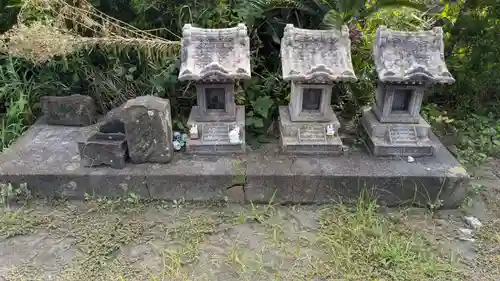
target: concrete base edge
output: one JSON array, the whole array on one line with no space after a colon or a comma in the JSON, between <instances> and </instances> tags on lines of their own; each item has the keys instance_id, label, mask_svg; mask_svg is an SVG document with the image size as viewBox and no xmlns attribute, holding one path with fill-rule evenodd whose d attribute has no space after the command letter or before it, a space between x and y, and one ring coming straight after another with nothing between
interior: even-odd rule
<instances>
[{"instance_id":1,"label":"concrete base edge","mask_svg":"<svg viewBox=\"0 0 500 281\"><path fill-rule=\"evenodd\" d=\"M435 157L423 157L412 163L400 158L376 158L365 152L355 152L337 157L291 157L280 153L277 145L271 145L259 151L253 151L241 156L204 156L176 154L173 161L167 164L127 164L124 169L118 170L107 167L86 168L80 165L76 142L89 134L93 128L73 128L43 125L35 125L10 149L0 156L0 182L26 183L34 195L45 197L65 197L69 199L83 199L85 195L117 197L132 193L144 197L173 200L183 198L189 201L219 201L268 203L272 200L277 203L328 203L357 198L364 189L378 199L380 203L393 206L405 203L414 203L422 205L434 204L440 200L442 207L457 207L467 195L469 177L465 170L443 146L437 148Z\"/></svg>"}]
</instances>

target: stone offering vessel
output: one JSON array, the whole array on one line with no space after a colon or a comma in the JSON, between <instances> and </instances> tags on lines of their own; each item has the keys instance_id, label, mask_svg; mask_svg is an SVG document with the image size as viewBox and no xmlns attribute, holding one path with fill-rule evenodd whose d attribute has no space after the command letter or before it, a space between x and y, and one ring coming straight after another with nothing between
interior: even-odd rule
<instances>
[{"instance_id":1,"label":"stone offering vessel","mask_svg":"<svg viewBox=\"0 0 500 281\"><path fill-rule=\"evenodd\" d=\"M192 108L188 121L190 139L187 144L187 152L204 154L245 153L245 113L244 106L235 105L234 81L242 79L250 79L251 75L250 62L249 38L247 34L247 29L244 24L240 24L236 27L219 29L202 29L186 24L183 29L183 34L181 52L181 63L179 81L194 81L197 91L197 105Z\"/></svg>"},{"instance_id":2,"label":"stone offering vessel","mask_svg":"<svg viewBox=\"0 0 500 281\"><path fill-rule=\"evenodd\" d=\"M281 151L297 154L319 154L338 155L342 153L342 142L338 134L340 124L331 106L331 97L334 84L344 82L353 82L357 80L352 66L349 33L347 26L342 26L341 30L311 30L295 28L292 24L288 24L285 29L281 44L281 55L283 74L283 79L291 82L291 91L290 104L286 106L280 106L279 111L281 138Z\"/></svg>"},{"instance_id":3,"label":"stone offering vessel","mask_svg":"<svg viewBox=\"0 0 500 281\"><path fill-rule=\"evenodd\" d=\"M449 84L454 83L454 79L448 70L444 60L443 28L436 27L429 31L407 32L390 30L383 26L377 29L375 44L373 50L378 80L375 105L363 114L362 123L369 136L368 144L374 156L430 156L435 155L436 141L429 138L430 125L420 116L420 111L425 89L429 86L436 84Z\"/></svg>"}]
</instances>

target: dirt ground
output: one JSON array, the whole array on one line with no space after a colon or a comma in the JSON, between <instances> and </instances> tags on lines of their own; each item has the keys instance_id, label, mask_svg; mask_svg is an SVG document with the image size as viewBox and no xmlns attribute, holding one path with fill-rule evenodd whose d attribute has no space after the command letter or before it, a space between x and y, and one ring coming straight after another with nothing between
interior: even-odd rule
<instances>
[{"instance_id":1,"label":"dirt ground","mask_svg":"<svg viewBox=\"0 0 500 281\"><path fill-rule=\"evenodd\" d=\"M34 202L21 208L2 213L0 219L0 280L155 280L184 281L193 280L221 281L242 280L312 280L316 281L337 280L500 280L500 161L492 161L476 171L470 198L461 209L436 211L415 208L385 209L378 206L370 198L361 197L355 205L290 206L264 205L207 204L197 205L180 202L144 202L135 197L113 200L102 198L90 198L85 202ZM476 217L483 225L474 231L463 219L466 215Z\"/></svg>"}]
</instances>

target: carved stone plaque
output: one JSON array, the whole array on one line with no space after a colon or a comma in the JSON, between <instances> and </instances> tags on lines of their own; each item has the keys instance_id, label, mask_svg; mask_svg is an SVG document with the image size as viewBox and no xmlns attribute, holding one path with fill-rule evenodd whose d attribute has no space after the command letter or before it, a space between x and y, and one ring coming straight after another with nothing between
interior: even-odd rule
<instances>
[{"instance_id":1,"label":"carved stone plaque","mask_svg":"<svg viewBox=\"0 0 500 281\"><path fill-rule=\"evenodd\" d=\"M417 135L414 126L408 127L410 126L392 126L394 127L390 127L388 132L389 136L389 141L392 143L414 143L418 141Z\"/></svg>"},{"instance_id":2,"label":"carved stone plaque","mask_svg":"<svg viewBox=\"0 0 500 281\"><path fill-rule=\"evenodd\" d=\"M216 62L222 65L227 64L227 60L234 51L235 39L233 34L224 34L220 33L217 35L199 35L193 37L193 42L196 50L196 54L194 58L198 67L203 68L211 63Z\"/></svg>"},{"instance_id":3,"label":"carved stone plaque","mask_svg":"<svg viewBox=\"0 0 500 281\"><path fill-rule=\"evenodd\" d=\"M202 130L202 138L203 142L223 143L228 142L229 142L229 135L228 137L229 130L229 126L226 124L219 123L216 123L212 124L204 124Z\"/></svg>"},{"instance_id":4,"label":"carved stone plaque","mask_svg":"<svg viewBox=\"0 0 500 281\"><path fill-rule=\"evenodd\" d=\"M325 129L324 126L320 125L308 125L310 126L300 128L298 132L298 139L300 143L311 143L324 144L326 141Z\"/></svg>"}]
</instances>

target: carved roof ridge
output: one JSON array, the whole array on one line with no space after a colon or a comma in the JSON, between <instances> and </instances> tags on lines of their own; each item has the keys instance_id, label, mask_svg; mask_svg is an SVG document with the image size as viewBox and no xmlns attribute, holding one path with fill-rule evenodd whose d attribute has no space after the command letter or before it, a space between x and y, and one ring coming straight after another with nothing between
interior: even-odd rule
<instances>
[{"instance_id":1,"label":"carved roof ridge","mask_svg":"<svg viewBox=\"0 0 500 281\"><path fill-rule=\"evenodd\" d=\"M377 30L373 51L376 69L379 79L383 82L402 83L415 82L432 84L437 83L451 84L455 82L445 63L444 54L444 48L443 31L441 27L435 27L429 30L411 31L402 31L389 29L385 26L380 26Z\"/></svg>"},{"instance_id":2,"label":"carved roof ridge","mask_svg":"<svg viewBox=\"0 0 500 281\"><path fill-rule=\"evenodd\" d=\"M191 80L196 81L207 80L224 81L228 80L247 79L251 78L250 59L250 45L246 25L241 23L235 27L215 29L210 29L194 27L190 24L185 24L183 28L183 37L181 41L181 65L179 75L179 80Z\"/></svg>"},{"instance_id":3,"label":"carved roof ridge","mask_svg":"<svg viewBox=\"0 0 500 281\"><path fill-rule=\"evenodd\" d=\"M348 27L344 25L340 29L318 30L303 29L294 27L292 24L287 24L281 42L281 56L283 75L283 80L298 81L339 82L344 81L348 81L352 82L357 80L353 68L351 57L351 45Z\"/></svg>"}]
</instances>

